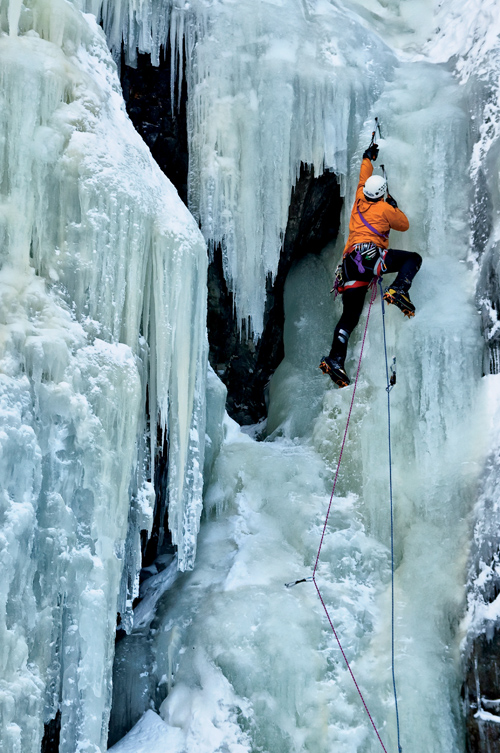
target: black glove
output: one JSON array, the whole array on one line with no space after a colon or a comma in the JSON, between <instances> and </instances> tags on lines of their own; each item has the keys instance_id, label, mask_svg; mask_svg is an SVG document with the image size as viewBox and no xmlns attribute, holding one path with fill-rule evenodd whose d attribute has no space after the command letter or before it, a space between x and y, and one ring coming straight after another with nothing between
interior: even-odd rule
<instances>
[{"instance_id":1,"label":"black glove","mask_svg":"<svg viewBox=\"0 0 500 753\"><path fill-rule=\"evenodd\" d=\"M375 161L377 159L378 155L379 149L378 145L374 143L367 148L363 154L363 158L367 158L371 160L371 161Z\"/></svg>"},{"instance_id":2,"label":"black glove","mask_svg":"<svg viewBox=\"0 0 500 753\"><path fill-rule=\"evenodd\" d=\"M388 195L385 201L393 207L396 208L398 207L397 201L390 195Z\"/></svg>"}]
</instances>

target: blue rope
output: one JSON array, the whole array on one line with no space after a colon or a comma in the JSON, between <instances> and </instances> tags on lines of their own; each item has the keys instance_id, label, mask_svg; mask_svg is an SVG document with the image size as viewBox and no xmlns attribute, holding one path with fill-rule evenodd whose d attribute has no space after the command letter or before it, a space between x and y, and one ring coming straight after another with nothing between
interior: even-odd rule
<instances>
[{"instance_id":1,"label":"blue rope","mask_svg":"<svg viewBox=\"0 0 500 753\"><path fill-rule=\"evenodd\" d=\"M385 310L382 286L382 278L379 276L378 281L380 289L382 312L383 335L387 386L388 432L389 466L390 515L391 527L391 632L392 654L392 672L393 688L395 704L397 731L398 749L399 753L402 753L402 748L400 740L400 731L398 703L395 674L395 610L394 587L394 524L393 503L392 470L391 433L390 406L390 396L391 386L390 382L387 349L385 321Z\"/></svg>"}]
</instances>

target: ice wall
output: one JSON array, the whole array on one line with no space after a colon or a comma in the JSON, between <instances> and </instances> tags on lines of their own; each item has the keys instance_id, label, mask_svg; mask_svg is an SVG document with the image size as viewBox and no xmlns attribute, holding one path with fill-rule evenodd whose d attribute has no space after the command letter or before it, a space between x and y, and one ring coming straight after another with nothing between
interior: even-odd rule
<instances>
[{"instance_id":1,"label":"ice wall","mask_svg":"<svg viewBox=\"0 0 500 753\"><path fill-rule=\"evenodd\" d=\"M160 603L153 646L157 657L159 689L168 694L159 711L169 728L161 730L174 753L196 750L212 753L226 746L228 750L374 752L380 749L311 584L303 582L288 592L283 583L311 575L352 392L334 389L316 370L321 356L328 348L339 305L331 312L326 282L338 256L338 248L302 260L289 276L286 288L285 359L272 379L270 417L273 441L256 444L230 427L206 496L207 518L202 529L197 570L177 582ZM486 450L483 428L487 403L481 389L481 327L474 303L474 277L468 266L468 211L472 191L467 179L469 132L466 92L447 70L424 61L402 63L377 103L388 124L379 159L387 165L392 191L411 219L411 231L392 236L393 246L419 250L425 261L411 291L418 315L410 322L392 308L386 312L389 356L397 355L399 380L392 394L393 471L395 496L396 660L403 750L414 753L423 749L439 753L465 750L460 694L462 674L460 647L471 512ZM378 299L372 312L359 387L318 577L335 625L388 751L398 749L391 683L389 510L388 489L387 414L381 309ZM352 341L347 370L354 376L362 332ZM358 165L364 143L358 142Z\"/></svg>"},{"instance_id":2,"label":"ice wall","mask_svg":"<svg viewBox=\"0 0 500 753\"><path fill-rule=\"evenodd\" d=\"M289 274L285 294L285 358L271 382L268 441L256 444L227 423L227 435L208 489L196 571L180 577L159 602L152 647L156 657L157 708L166 726L145 715L134 733L113 748L117 752L129 750L134 740L147 748L158 725L172 753L264 750L266 752L380 751L310 583L287 592L282 584L311 574L352 391L336 391L316 369L321 356L327 352L339 307L333 310L326 291L343 242L316 258L306 258ZM475 188L469 172L475 134L468 116L482 94L479 89L465 87L431 50L437 15L421 25L422 12L433 10L428 2L382 4L368 1L348 7L361 39L374 40L363 49L384 81L367 102L365 130L354 125L345 142L345 203L350 208L371 116L379 115L383 126L380 161L387 166L391 190L411 219L410 232L391 235L392 246L420 251L425 261L412 289L418 315L410 322L392 309L387 312L388 354L398 356L398 383L392 395L393 465L396 512L396 661L404 751L464 751L464 728L459 695L463 679L460 647L472 510L487 450L483 427L489 404L481 383L482 341L474 297L476 278L470 258L469 218ZM318 576L332 617L388 750L397 750L390 670L390 577L386 398L380 300L372 314L357 399ZM252 4L257 16L281 8L289 17L298 9L293 2ZM238 55L252 56L254 68L264 64L259 47L241 46ZM351 342L348 372L356 373L360 333ZM207 92L218 92L220 73L214 62ZM328 13L332 6L308 3L304 14ZM397 66L375 33L365 31L369 24L398 55ZM239 40L239 24L247 19L234 7L233 36ZM344 57L344 65L356 66L359 42ZM210 5L224 26L229 5ZM292 34L295 28L277 24L273 39ZM343 115L344 94L337 92L339 108L333 127ZM249 146L238 130L238 142L244 156ZM333 46L343 31L330 29ZM254 177L254 191L262 184Z\"/></svg>"},{"instance_id":3,"label":"ice wall","mask_svg":"<svg viewBox=\"0 0 500 753\"><path fill-rule=\"evenodd\" d=\"M329 168L344 177L358 133L369 109L396 61L388 48L343 5L320 2L239 2L236 23L234 4L221 2L150 0L140 4L102 0L85 0L82 6L101 17L111 46L118 54L123 40L128 61L133 63L138 51L151 53L153 62L159 58L161 46L171 45L171 53L179 74L173 85L179 89L184 64L188 91L187 109L190 164L188 180L189 207L199 221L205 237L211 244L222 244L224 273L234 293L235 307L240 321L249 319L256 337L262 332L266 277L277 272L281 240L286 227L290 194L302 162L313 165L316 175Z\"/></svg>"},{"instance_id":4,"label":"ice wall","mask_svg":"<svg viewBox=\"0 0 500 753\"><path fill-rule=\"evenodd\" d=\"M500 688L495 668L498 664L499 624L497 597L499 581L498 562L500 519L498 505L498 461L500 445L498 434L498 374L500 369L499 278L500 225L498 221L500 161L500 111L499 106L500 54L498 9L488 0L465 3L459 14L451 3L441 9L440 32L435 43L428 46L433 59L452 60L458 78L470 97L472 126L475 140L470 170L474 193L471 209L471 241L470 256L475 265L477 277L477 300L481 311L482 327L485 342L483 368L489 420L485 420L484 433L488 446L488 454L474 512L474 532L468 574L468 609L463 623L464 639L462 647L465 661L464 695L470 748L480 751L493 750L498 744Z\"/></svg>"},{"instance_id":5,"label":"ice wall","mask_svg":"<svg viewBox=\"0 0 500 753\"><path fill-rule=\"evenodd\" d=\"M0 730L1 748L10 753L39 753L44 723L61 711L60 751L105 750L110 700L110 678L117 610L127 619L140 558L139 531L150 529L154 496L149 479L155 452L157 423L169 439L170 522L181 569L192 566L201 504L206 360L206 247L194 221L158 168L126 117L117 75L103 34L94 20L64 1L0 2L0 303L1 465Z\"/></svg>"}]
</instances>

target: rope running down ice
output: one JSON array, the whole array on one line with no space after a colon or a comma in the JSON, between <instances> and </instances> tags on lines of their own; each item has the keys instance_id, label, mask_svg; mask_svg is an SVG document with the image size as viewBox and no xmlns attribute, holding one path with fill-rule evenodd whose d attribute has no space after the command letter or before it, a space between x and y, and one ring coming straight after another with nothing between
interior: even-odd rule
<instances>
[{"instance_id":1,"label":"rope running down ice","mask_svg":"<svg viewBox=\"0 0 500 753\"><path fill-rule=\"evenodd\" d=\"M395 572L394 563L394 522L393 499L392 470L391 429L390 398L391 386L390 382L387 349L385 321L385 308L382 290L382 281L380 277L378 279L381 297L383 336L387 387L388 439L389 472L390 516L391 566L391 657L393 689L395 705L397 731L398 751L402 753L402 748L400 738L400 729L398 703L395 674L395 609L394 576Z\"/></svg>"},{"instance_id":2,"label":"rope running down ice","mask_svg":"<svg viewBox=\"0 0 500 753\"><path fill-rule=\"evenodd\" d=\"M348 415L340 452L331 495L313 572L312 579L331 628L350 674L374 730L384 752L387 753L377 728L371 715L342 646L323 598L316 580L316 573L327 527L340 467L342 457L346 441L349 424L354 402L358 381L370 314L373 303L375 299L377 290L376 285L376 278L373 278L372 290L362 342L355 381Z\"/></svg>"}]
</instances>

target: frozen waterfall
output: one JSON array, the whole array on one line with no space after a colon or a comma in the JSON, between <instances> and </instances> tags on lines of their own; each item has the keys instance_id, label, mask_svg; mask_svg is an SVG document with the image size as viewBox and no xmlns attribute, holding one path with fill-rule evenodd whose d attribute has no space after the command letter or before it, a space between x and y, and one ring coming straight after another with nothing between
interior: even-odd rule
<instances>
[{"instance_id":1,"label":"frozen waterfall","mask_svg":"<svg viewBox=\"0 0 500 753\"><path fill-rule=\"evenodd\" d=\"M389 355L398 357L397 385L391 394L395 515L395 655L404 753L464 753L463 657L476 635L496 629L498 610L484 597L497 567L498 343L499 22L494 0L384 2L374 0L0 0L0 388L1 424L0 749L6 753L40 753L45 724L60 724L59 743L49 753L105 753L112 700L112 667L115 662L114 727L128 733L110 749L117 753L371 753L380 749L311 582L286 590L284 583L312 575L352 391L335 389L318 368L341 308L328 291L343 245L362 154L377 115L382 123L379 158L388 170L390 188L412 223L407 234L392 233L391 246L418 251L425 260L411 290L418 314L409 322L391 307L386 316ZM390 538L386 395L380 298L372 311L349 434L318 571L323 596L388 753L397 751L391 672ZM337 173L345 199L340 236L318 255L306 255L289 273L285 289L284 358L270 382L268 426L242 429L224 413L225 388L207 365L206 308L207 249L220 245L239 323L256 338L262 333L267 280L276 274L290 199L302 163ZM115 63L124 60L135 65L139 50L158 63L167 48L172 57L172 94L179 97L185 75L189 150L188 212L126 116ZM177 555L163 555L141 575L141 532L152 531L154 465L168 443L168 523ZM351 341L347 369L356 373L361 331ZM125 637L114 647L117 611Z\"/></svg>"},{"instance_id":2,"label":"frozen waterfall","mask_svg":"<svg viewBox=\"0 0 500 753\"><path fill-rule=\"evenodd\" d=\"M307 257L289 274L285 296L285 358L272 380L268 427L274 441L256 442L230 425L205 500L205 514L196 569L178 580L160 603L152 640L161 700L162 734L171 752L255 751L380 751L312 585L307 582L287 591L282 584L311 575L351 395L327 386L316 364L330 341L334 312L328 292L338 248L326 248L321 257ZM474 284L466 263L468 251L467 215L470 196L467 179L467 155L457 147L468 140L468 126L462 89L447 71L417 61L401 65L378 102L390 124L382 153L397 200L412 211L412 230L392 243L420 251L426 259L413 287L419 313L410 323L393 309L386 313L389 350L398 360L398 381L393 393L393 465L396 506L396 658L403 750L439 753L464 750L460 702L461 668L459 647L471 509L487 439L480 433L486 407L480 388L481 356L479 321L473 302ZM374 305L351 427L319 570L320 587L388 751L397 751L390 660L390 574L386 400L380 301ZM355 372L360 339L348 362L348 372ZM144 749L148 751L147 717L143 719ZM127 738L112 751L129 751ZM417 189L427 180L433 181L427 193ZM451 180L463 189L445 191Z\"/></svg>"}]
</instances>

